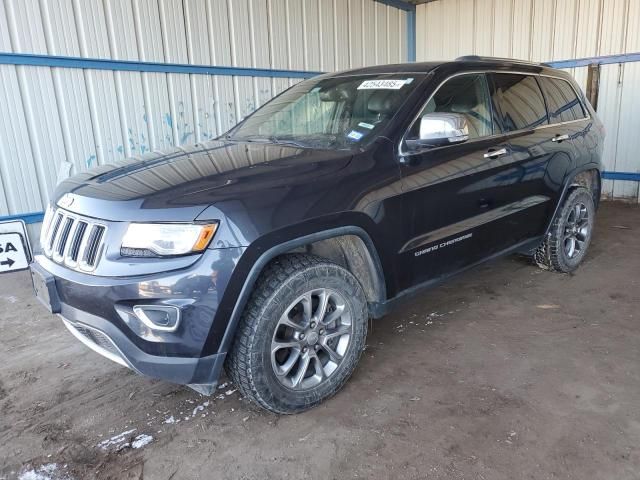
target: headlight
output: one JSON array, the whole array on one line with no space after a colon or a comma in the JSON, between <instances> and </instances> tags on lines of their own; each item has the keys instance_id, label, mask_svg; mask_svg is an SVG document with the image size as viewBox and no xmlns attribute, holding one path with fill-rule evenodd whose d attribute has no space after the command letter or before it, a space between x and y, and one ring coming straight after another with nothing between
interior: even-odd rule
<instances>
[{"instance_id":1,"label":"headlight","mask_svg":"<svg viewBox=\"0 0 640 480\"><path fill-rule=\"evenodd\" d=\"M202 251L208 246L216 231L217 224L198 225L194 224L144 224L134 223L129 225L122 242L121 253L125 256L159 256L180 255Z\"/></svg>"}]
</instances>

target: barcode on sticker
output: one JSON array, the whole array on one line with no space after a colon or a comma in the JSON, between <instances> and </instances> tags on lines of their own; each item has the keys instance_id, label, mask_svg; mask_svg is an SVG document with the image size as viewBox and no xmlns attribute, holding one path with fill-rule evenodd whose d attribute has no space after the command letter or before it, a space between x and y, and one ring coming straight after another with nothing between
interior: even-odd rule
<instances>
[{"instance_id":1,"label":"barcode on sticker","mask_svg":"<svg viewBox=\"0 0 640 480\"><path fill-rule=\"evenodd\" d=\"M363 83L358 86L358 90L365 89L386 89L397 90L401 89L405 85L411 83L413 79L412 78L408 79L389 79L369 80L363 81Z\"/></svg>"}]
</instances>

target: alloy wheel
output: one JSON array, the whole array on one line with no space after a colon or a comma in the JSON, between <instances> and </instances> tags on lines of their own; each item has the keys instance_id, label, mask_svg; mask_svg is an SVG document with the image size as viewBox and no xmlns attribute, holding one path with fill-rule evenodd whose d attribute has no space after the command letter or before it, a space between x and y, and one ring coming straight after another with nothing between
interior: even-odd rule
<instances>
[{"instance_id":1,"label":"alloy wheel","mask_svg":"<svg viewBox=\"0 0 640 480\"><path fill-rule=\"evenodd\" d=\"M573 259L583 251L585 243L589 237L590 232L589 219L589 215L587 207L582 203L577 203L572 209L569 214L566 221L564 233L564 250L568 258Z\"/></svg>"},{"instance_id":2,"label":"alloy wheel","mask_svg":"<svg viewBox=\"0 0 640 480\"><path fill-rule=\"evenodd\" d=\"M271 343L271 363L276 377L282 385L293 390L304 390L316 387L332 375L341 364L349 346L353 335L353 324L350 311L344 298L340 293L329 289L322 288L310 291L301 296L288 306L277 324Z\"/></svg>"}]
</instances>

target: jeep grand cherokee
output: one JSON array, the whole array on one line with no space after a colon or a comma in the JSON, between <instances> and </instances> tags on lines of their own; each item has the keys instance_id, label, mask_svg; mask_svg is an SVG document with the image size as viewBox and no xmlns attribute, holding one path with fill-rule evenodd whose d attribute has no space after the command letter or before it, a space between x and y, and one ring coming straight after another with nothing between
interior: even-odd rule
<instances>
[{"instance_id":1,"label":"jeep grand cherokee","mask_svg":"<svg viewBox=\"0 0 640 480\"><path fill-rule=\"evenodd\" d=\"M104 165L74 176L59 185L48 208L41 235L42 252L30 267L37 296L81 342L103 355L142 374L186 385L206 394L213 390L224 367L241 392L261 406L277 413L300 413L336 393L351 375L364 348L369 318L382 317L396 301L483 261L514 252L527 253L540 267L561 272L573 271L583 259L590 242L599 195L604 127L570 75L543 65L499 59L468 57L450 62L379 66L320 76L301 82L282 93L217 140Z\"/></svg>"}]
</instances>

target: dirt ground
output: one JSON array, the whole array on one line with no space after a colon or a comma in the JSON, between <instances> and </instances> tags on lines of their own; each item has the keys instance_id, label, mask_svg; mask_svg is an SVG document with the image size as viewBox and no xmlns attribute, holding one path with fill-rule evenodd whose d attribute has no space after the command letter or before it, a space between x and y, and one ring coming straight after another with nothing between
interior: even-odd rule
<instances>
[{"instance_id":1,"label":"dirt ground","mask_svg":"<svg viewBox=\"0 0 640 480\"><path fill-rule=\"evenodd\" d=\"M219 389L215 397L204 398L189 389L143 378L95 354L74 339L57 318L46 313L33 297L27 273L0 276L0 478L47 479L115 478L120 479L299 479L303 478L434 479L640 479L640 206L605 203L599 212L595 237L585 264L573 276L547 273L512 257L488 263L410 301L383 320L374 322L361 364L342 392L315 410L295 416L280 417L260 411L239 397L231 384Z\"/></svg>"}]
</instances>

